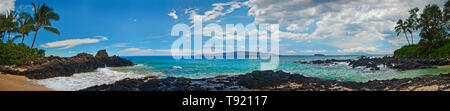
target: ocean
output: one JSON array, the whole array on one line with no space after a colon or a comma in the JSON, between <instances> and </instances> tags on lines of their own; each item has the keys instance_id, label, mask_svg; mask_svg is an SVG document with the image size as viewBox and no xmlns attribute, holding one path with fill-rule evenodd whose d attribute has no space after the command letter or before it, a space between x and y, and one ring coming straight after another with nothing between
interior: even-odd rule
<instances>
[{"instance_id":1,"label":"ocean","mask_svg":"<svg viewBox=\"0 0 450 111\"><path fill-rule=\"evenodd\" d=\"M239 59L229 60L224 59L220 60L194 59L188 59L176 60L169 56L127 56L129 57L122 57L129 60L138 65L128 67L110 68L101 68L94 72L76 74L71 77L60 77L41 80L36 80L35 82L56 90L78 90L97 85L108 84L114 83L116 81L127 78L141 78L147 76L157 76L158 78L175 77L193 78L194 79L215 77L225 75L235 75L248 73L260 69L260 62L267 62L263 60ZM364 68L353 68L344 62L335 64L297 64L293 62L306 61L333 59L357 59L361 56L353 56L337 55L335 56L280 56L279 67L275 70L280 70L291 73L300 74L311 77L316 77L326 79L330 79L346 81L366 82L372 80L382 80L408 78L418 77L424 75L445 73L450 71L450 68L430 69L424 69L404 71L397 71L380 65L380 70L374 71ZM381 56L371 56L374 57L383 57Z\"/></svg>"}]
</instances>

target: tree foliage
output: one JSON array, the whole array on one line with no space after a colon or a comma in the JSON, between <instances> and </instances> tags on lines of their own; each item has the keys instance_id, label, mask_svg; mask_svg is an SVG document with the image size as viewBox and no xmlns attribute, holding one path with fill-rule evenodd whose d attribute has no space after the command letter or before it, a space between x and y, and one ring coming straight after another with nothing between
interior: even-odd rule
<instances>
[{"instance_id":1,"label":"tree foliage","mask_svg":"<svg viewBox=\"0 0 450 111\"><path fill-rule=\"evenodd\" d=\"M40 58L45 56L45 52L44 50L40 50L36 48L33 49L23 44L5 43L0 43L0 65L11 65L35 59ZM29 52L32 52L30 55Z\"/></svg>"},{"instance_id":2,"label":"tree foliage","mask_svg":"<svg viewBox=\"0 0 450 111\"><path fill-rule=\"evenodd\" d=\"M448 33L450 25L449 23L450 17L450 1L447 1L444 6L442 10L438 5L434 4L429 4L423 9L421 14L417 14L420 10L417 8L412 9L409 11L410 15L408 19L404 22L400 19L394 30L397 32L397 37L400 32L411 32L411 39L413 39L413 35L412 32L416 31L420 31L419 35L421 39L417 45L411 45L405 46L399 49L394 52L394 56L401 57L410 57L433 58L450 58L450 46L449 33ZM407 38L408 42L409 44L409 40Z\"/></svg>"},{"instance_id":3,"label":"tree foliage","mask_svg":"<svg viewBox=\"0 0 450 111\"><path fill-rule=\"evenodd\" d=\"M14 11L10 11L5 14L0 14L0 65L11 65L17 63L26 61L46 56L45 55L45 51L33 47L39 30L43 28L45 30L55 34L60 35L59 29L52 27L52 21L59 21L59 15L53 11L53 9L49 7L45 4L37 5L33 3L33 9L34 13L30 14L25 12L20 13ZM24 41L25 37L28 36L30 32L35 32L33 41L31 47L25 46ZM20 39L18 38L22 38L22 42L18 44L15 44L14 41Z\"/></svg>"}]
</instances>

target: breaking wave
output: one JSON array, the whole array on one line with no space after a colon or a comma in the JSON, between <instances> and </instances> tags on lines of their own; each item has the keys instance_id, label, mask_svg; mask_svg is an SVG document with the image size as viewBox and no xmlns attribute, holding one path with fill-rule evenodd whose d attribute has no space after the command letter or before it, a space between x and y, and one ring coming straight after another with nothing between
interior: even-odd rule
<instances>
[{"instance_id":1,"label":"breaking wave","mask_svg":"<svg viewBox=\"0 0 450 111\"><path fill-rule=\"evenodd\" d=\"M159 75L157 74L150 73L144 74L136 74L132 72L124 72L114 71L108 68L100 68L93 72L81 73L77 73L72 76L68 77L58 77L40 80L34 80L33 82L37 83L37 84L46 86L48 88L61 91L74 91L79 90L98 85L109 84L111 84L117 81L122 80L128 78L132 79L143 78L145 77Z\"/></svg>"}]
</instances>

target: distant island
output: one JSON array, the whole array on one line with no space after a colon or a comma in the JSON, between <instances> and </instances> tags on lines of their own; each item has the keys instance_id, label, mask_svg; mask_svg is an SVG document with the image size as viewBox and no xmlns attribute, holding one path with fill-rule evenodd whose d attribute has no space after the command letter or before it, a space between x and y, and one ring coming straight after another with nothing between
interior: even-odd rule
<instances>
[{"instance_id":1,"label":"distant island","mask_svg":"<svg viewBox=\"0 0 450 111\"><path fill-rule=\"evenodd\" d=\"M314 56L327 56L324 54L314 54Z\"/></svg>"}]
</instances>

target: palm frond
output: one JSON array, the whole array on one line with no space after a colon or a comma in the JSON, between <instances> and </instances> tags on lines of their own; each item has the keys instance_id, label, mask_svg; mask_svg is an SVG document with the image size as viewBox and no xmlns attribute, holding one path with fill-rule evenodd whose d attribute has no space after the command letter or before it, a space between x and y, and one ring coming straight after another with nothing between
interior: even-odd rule
<instances>
[{"instance_id":1,"label":"palm frond","mask_svg":"<svg viewBox=\"0 0 450 111\"><path fill-rule=\"evenodd\" d=\"M47 14L48 19L58 21L59 19L59 15L57 13L51 12Z\"/></svg>"},{"instance_id":2,"label":"palm frond","mask_svg":"<svg viewBox=\"0 0 450 111\"><path fill-rule=\"evenodd\" d=\"M22 31L27 32L31 31L31 29L32 31L34 27L33 24L26 24L22 27Z\"/></svg>"},{"instance_id":3,"label":"palm frond","mask_svg":"<svg viewBox=\"0 0 450 111\"><path fill-rule=\"evenodd\" d=\"M15 36L11 39L11 42L13 42L19 38L23 37L19 35L17 35Z\"/></svg>"},{"instance_id":4,"label":"palm frond","mask_svg":"<svg viewBox=\"0 0 450 111\"><path fill-rule=\"evenodd\" d=\"M412 33L412 30L409 29L405 30L409 33Z\"/></svg>"},{"instance_id":5,"label":"palm frond","mask_svg":"<svg viewBox=\"0 0 450 111\"><path fill-rule=\"evenodd\" d=\"M59 35L60 35L60 33L58 29L51 27L44 27L45 30L56 34Z\"/></svg>"}]
</instances>

